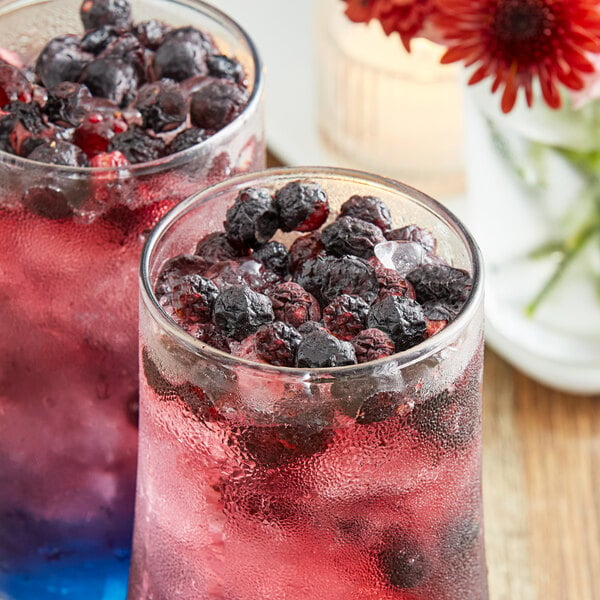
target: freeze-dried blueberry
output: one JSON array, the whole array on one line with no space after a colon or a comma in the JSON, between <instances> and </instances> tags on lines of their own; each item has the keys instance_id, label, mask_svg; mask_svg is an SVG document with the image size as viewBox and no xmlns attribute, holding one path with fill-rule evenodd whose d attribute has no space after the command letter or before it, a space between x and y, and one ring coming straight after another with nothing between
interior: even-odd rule
<instances>
[{"instance_id":1,"label":"freeze-dried blueberry","mask_svg":"<svg viewBox=\"0 0 600 600\"><path fill-rule=\"evenodd\" d=\"M334 260L332 256L318 255L301 264L293 274L293 280L304 289L317 299L319 303L324 304L329 303L323 299L323 289L324 283L327 273L327 266L330 261ZM335 297L340 294L336 294L331 299Z\"/></svg>"},{"instance_id":2,"label":"freeze-dried blueberry","mask_svg":"<svg viewBox=\"0 0 600 600\"><path fill-rule=\"evenodd\" d=\"M142 369L147 385L162 399L168 399L173 400L176 396L175 387L162 375L161 371L151 356L147 346L142 349Z\"/></svg>"},{"instance_id":3,"label":"freeze-dried blueberry","mask_svg":"<svg viewBox=\"0 0 600 600\"><path fill-rule=\"evenodd\" d=\"M37 103L25 103L17 101L6 105L0 113L0 149L22 156L27 156L33 151L35 147L49 140L53 134L53 129L48 126L45 117Z\"/></svg>"},{"instance_id":4,"label":"freeze-dried blueberry","mask_svg":"<svg viewBox=\"0 0 600 600\"><path fill-rule=\"evenodd\" d=\"M268 190L256 188L246 188L239 193L233 205L227 210L224 225L226 236L233 247L242 249L249 248L256 248L268 241L277 230L277 212L272 198Z\"/></svg>"},{"instance_id":5,"label":"freeze-dried blueberry","mask_svg":"<svg viewBox=\"0 0 600 600\"><path fill-rule=\"evenodd\" d=\"M48 219L57 220L70 218L73 214L73 210L64 193L59 189L49 186L34 186L28 188L24 195L22 201L25 208L33 213Z\"/></svg>"},{"instance_id":6,"label":"freeze-dried blueberry","mask_svg":"<svg viewBox=\"0 0 600 600\"><path fill-rule=\"evenodd\" d=\"M112 40L102 52L98 58L114 60L118 60L130 65L135 71L137 78L137 84L144 83L147 79L147 55L148 51L144 48L136 37L131 33L127 32Z\"/></svg>"},{"instance_id":7,"label":"freeze-dried blueberry","mask_svg":"<svg viewBox=\"0 0 600 600\"><path fill-rule=\"evenodd\" d=\"M212 136L212 132L196 127L191 127L180 132L170 143L168 147L168 154L172 154L186 150L203 142Z\"/></svg>"},{"instance_id":8,"label":"freeze-dried blueberry","mask_svg":"<svg viewBox=\"0 0 600 600\"><path fill-rule=\"evenodd\" d=\"M187 381L186 383L179 385L175 388L175 392L178 398L182 401L198 420L203 421L212 421L219 420L220 416L212 401L206 393L204 389Z\"/></svg>"},{"instance_id":9,"label":"freeze-dried blueberry","mask_svg":"<svg viewBox=\"0 0 600 600\"><path fill-rule=\"evenodd\" d=\"M376 553L376 560L381 573L388 585L395 589L410 589L421 583L428 573L428 565L424 554L415 541L410 539L407 535L399 531L393 531L386 534L385 546Z\"/></svg>"},{"instance_id":10,"label":"freeze-dried blueberry","mask_svg":"<svg viewBox=\"0 0 600 600\"><path fill-rule=\"evenodd\" d=\"M143 126L156 132L169 131L178 127L186 119L187 113L186 103L179 87L173 82L167 80L146 84L140 88L134 105L141 113L143 120Z\"/></svg>"},{"instance_id":11,"label":"freeze-dried blueberry","mask_svg":"<svg viewBox=\"0 0 600 600\"><path fill-rule=\"evenodd\" d=\"M262 325L274 320L272 305L268 297L252 290L250 287L242 285L233 285L222 290L216 298L214 306L214 321L227 336L240 340L255 332Z\"/></svg>"},{"instance_id":12,"label":"freeze-dried blueberry","mask_svg":"<svg viewBox=\"0 0 600 600\"><path fill-rule=\"evenodd\" d=\"M419 243L423 248L429 252L435 252L436 246L436 240L429 230L413 225L410 225L391 230L386 233L386 239L392 241L409 241Z\"/></svg>"},{"instance_id":13,"label":"freeze-dried blueberry","mask_svg":"<svg viewBox=\"0 0 600 600\"><path fill-rule=\"evenodd\" d=\"M369 310L369 304L359 296L354 296L346 294L342 294L336 298L328 305L323 310L323 321L328 330L340 339L347 341L351 340L354 336L364 328Z\"/></svg>"},{"instance_id":14,"label":"freeze-dried blueberry","mask_svg":"<svg viewBox=\"0 0 600 600\"><path fill-rule=\"evenodd\" d=\"M53 141L37 145L33 151L27 156L31 160L52 164L65 166L80 167L88 166L89 163L85 154L79 147L71 143L62 141Z\"/></svg>"},{"instance_id":15,"label":"freeze-dried blueberry","mask_svg":"<svg viewBox=\"0 0 600 600\"><path fill-rule=\"evenodd\" d=\"M438 301L448 305L462 305L468 297L472 287L472 278L467 271L442 264L425 264L411 271L407 276L408 281L413 285L417 300L422 304L434 301Z\"/></svg>"},{"instance_id":16,"label":"freeze-dried blueberry","mask_svg":"<svg viewBox=\"0 0 600 600\"><path fill-rule=\"evenodd\" d=\"M171 26L161 21L155 20L150 20L138 23L132 28L132 32L140 42L144 46L151 50L155 50L159 47L167 33L172 30Z\"/></svg>"},{"instance_id":17,"label":"freeze-dried blueberry","mask_svg":"<svg viewBox=\"0 0 600 600\"><path fill-rule=\"evenodd\" d=\"M369 303L375 299L379 290L379 286L374 267L364 259L349 255L336 258L331 258L326 261L322 283L321 294L326 303L330 302L338 296L343 294L347 294L359 296Z\"/></svg>"},{"instance_id":18,"label":"freeze-dried blueberry","mask_svg":"<svg viewBox=\"0 0 600 600\"><path fill-rule=\"evenodd\" d=\"M198 243L195 250L195 254L199 255L205 261L212 264L214 263L234 260L240 257L240 252L232 246L223 232L213 232L203 237Z\"/></svg>"},{"instance_id":19,"label":"freeze-dried blueberry","mask_svg":"<svg viewBox=\"0 0 600 600\"><path fill-rule=\"evenodd\" d=\"M326 330L326 329L323 323L312 320L306 321L300 325L297 329L301 335L305 336L316 331Z\"/></svg>"},{"instance_id":20,"label":"freeze-dried blueberry","mask_svg":"<svg viewBox=\"0 0 600 600\"><path fill-rule=\"evenodd\" d=\"M131 23L131 7L128 0L84 0L80 8L80 16L85 29L88 30L97 28L104 25L113 25L124 29L128 29Z\"/></svg>"},{"instance_id":21,"label":"freeze-dried blueberry","mask_svg":"<svg viewBox=\"0 0 600 600\"><path fill-rule=\"evenodd\" d=\"M253 251L252 258L262 263L268 269L282 277L286 277L289 273L290 259L289 254L285 245L279 242L271 241Z\"/></svg>"},{"instance_id":22,"label":"freeze-dried blueberry","mask_svg":"<svg viewBox=\"0 0 600 600\"><path fill-rule=\"evenodd\" d=\"M390 211L386 204L379 198L371 196L366 196L354 195L340 206L340 217L347 216L352 217L366 221L375 225L384 232L391 230L392 220Z\"/></svg>"},{"instance_id":23,"label":"freeze-dried blueberry","mask_svg":"<svg viewBox=\"0 0 600 600\"><path fill-rule=\"evenodd\" d=\"M183 276L204 273L208 265L206 261L201 257L196 255L181 254L169 259L163 266L155 284L155 293L159 299L166 294L168 294L172 291L173 287Z\"/></svg>"},{"instance_id":24,"label":"freeze-dried blueberry","mask_svg":"<svg viewBox=\"0 0 600 600\"><path fill-rule=\"evenodd\" d=\"M35 73L45 87L49 88L63 81L78 81L85 66L94 59L94 55L84 52L80 47L80 37L73 35L63 35L54 38L47 43L38 56L35 67Z\"/></svg>"},{"instance_id":25,"label":"freeze-dried blueberry","mask_svg":"<svg viewBox=\"0 0 600 600\"><path fill-rule=\"evenodd\" d=\"M94 96L106 98L122 107L128 104L135 96L138 83L138 75L134 66L128 62L118 58L104 58L100 57L88 63L81 72L78 81L86 86Z\"/></svg>"},{"instance_id":26,"label":"freeze-dried blueberry","mask_svg":"<svg viewBox=\"0 0 600 600\"><path fill-rule=\"evenodd\" d=\"M202 128L216 131L223 128L241 114L248 101L248 95L245 89L228 80L212 78L208 78L191 94L190 107L190 118L193 125Z\"/></svg>"},{"instance_id":27,"label":"freeze-dried blueberry","mask_svg":"<svg viewBox=\"0 0 600 600\"><path fill-rule=\"evenodd\" d=\"M406 402L405 398L401 393L392 391L381 391L373 394L366 399L361 405L358 411L356 418L357 423L362 424L370 424L380 422L398 414L400 406Z\"/></svg>"},{"instance_id":28,"label":"freeze-dried blueberry","mask_svg":"<svg viewBox=\"0 0 600 600\"><path fill-rule=\"evenodd\" d=\"M264 325L257 330L254 340L254 348L258 357L273 365L290 367L294 366L297 349L302 339L301 335L295 328L280 321L274 321L274 322Z\"/></svg>"},{"instance_id":29,"label":"freeze-dried blueberry","mask_svg":"<svg viewBox=\"0 0 600 600\"><path fill-rule=\"evenodd\" d=\"M86 101L92 97L87 87L81 84L73 82L62 82L48 89L48 95L44 110L45 113L51 121L64 127L76 127L82 123L86 112Z\"/></svg>"},{"instance_id":30,"label":"freeze-dried blueberry","mask_svg":"<svg viewBox=\"0 0 600 600\"><path fill-rule=\"evenodd\" d=\"M219 292L218 287L209 279L198 274L191 273L180 277L177 282L173 284L171 294L171 304L178 318L187 324L201 322L206 322L210 320L213 305Z\"/></svg>"},{"instance_id":31,"label":"freeze-dried blueberry","mask_svg":"<svg viewBox=\"0 0 600 600\"><path fill-rule=\"evenodd\" d=\"M388 296L374 304L370 309L367 322L369 327L380 329L389 335L395 345L397 351L405 350L422 342L426 337L426 319L421 306L413 299L397 296Z\"/></svg>"},{"instance_id":32,"label":"freeze-dried blueberry","mask_svg":"<svg viewBox=\"0 0 600 600\"><path fill-rule=\"evenodd\" d=\"M207 59L207 64L209 75L216 78L223 79L227 79L236 83L241 84L244 79L244 73L243 68L240 62L234 58L223 55L210 55Z\"/></svg>"},{"instance_id":33,"label":"freeze-dried blueberry","mask_svg":"<svg viewBox=\"0 0 600 600\"><path fill-rule=\"evenodd\" d=\"M338 256L352 255L364 258L370 258L374 256L374 248L378 244L386 241L380 228L373 224L362 220L351 217L341 217L323 229L321 237L322 242L329 253Z\"/></svg>"},{"instance_id":34,"label":"freeze-dried blueberry","mask_svg":"<svg viewBox=\"0 0 600 600\"><path fill-rule=\"evenodd\" d=\"M164 155L165 145L163 140L152 135L140 127L133 126L126 131L115 135L111 140L108 147L108 151L120 151L132 164L147 162L159 159Z\"/></svg>"},{"instance_id":35,"label":"freeze-dried blueberry","mask_svg":"<svg viewBox=\"0 0 600 600\"><path fill-rule=\"evenodd\" d=\"M154 75L157 80L167 78L176 81L182 81L196 75L208 75L208 69L206 63L207 52L206 47L209 43L206 37L199 31L191 27L186 27L173 30L166 34L161 44L156 50L153 60Z\"/></svg>"},{"instance_id":36,"label":"freeze-dried blueberry","mask_svg":"<svg viewBox=\"0 0 600 600\"><path fill-rule=\"evenodd\" d=\"M321 186L317 182L303 181L298 180L289 183L277 191L275 198L279 212L280 226L283 231L297 231L306 232L315 230L325 222L329 214L329 205L327 195Z\"/></svg>"},{"instance_id":37,"label":"freeze-dried blueberry","mask_svg":"<svg viewBox=\"0 0 600 600\"><path fill-rule=\"evenodd\" d=\"M376 360L391 355L395 352L395 346L389 335L377 328L369 328L361 331L351 340L355 350L358 363L364 363Z\"/></svg>"},{"instance_id":38,"label":"freeze-dried blueberry","mask_svg":"<svg viewBox=\"0 0 600 600\"><path fill-rule=\"evenodd\" d=\"M226 353L230 353L230 341L223 331L219 327L212 323L202 323L192 331L192 334L195 338L211 347Z\"/></svg>"},{"instance_id":39,"label":"freeze-dried blueberry","mask_svg":"<svg viewBox=\"0 0 600 600\"><path fill-rule=\"evenodd\" d=\"M297 283L292 281L280 283L271 290L269 295L272 302L275 318L297 328L307 321L318 321L322 315L320 309L317 299Z\"/></svg>"},{"instance_id":40,"label":"freeze-dried blueberry","mask_svg":"<svg viewBox=\"0 0 600 600\"><path fill-rule=\"evenodd\" d=\"M317 330L304 336L297 349L296 366L300 368L324 368L351 365L356 363L356 358L353 346L348 342L343 341L332 335L324 329Z\"/></svg>"},{"instance_id":41,"label":"freeze-dried blueberry","mask_svg":"<svg viewBox=\"0 0 600 600\"><path fill-rule=\"evenodd\" d=\"M289 251L290 257L290 270L294 272L309 259L313 258L324 251L324 247L321 241L321 235L320 231L314 231L303 236L296 238L290 247Z\"/></svg>"},{"instance_id":42,"label":"freeze-dried blueberry","mask_svg":"<svg viewBox=\"0 0 600 600\"><path fill-rule=\"evenodd\" d=\"M111 42L118 38L121 32L118 28L113 25L103 25L95 29L90 30L82 37L80 45L81 49L85 51L96 55L103 51L108 45Z\"/></svg>"}]
</instances>

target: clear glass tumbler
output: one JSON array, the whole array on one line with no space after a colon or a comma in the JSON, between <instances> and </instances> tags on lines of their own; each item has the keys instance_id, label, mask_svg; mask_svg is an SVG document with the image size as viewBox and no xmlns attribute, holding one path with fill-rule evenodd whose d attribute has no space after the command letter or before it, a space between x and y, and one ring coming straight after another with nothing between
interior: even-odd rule
<instances>
[{"instance_id":1,"label":"clear glass tumbler","mask_svg":"<svg viewBox=\"0 0 600 600\"><path fill-rule=\"evenodd\" d=\"M237 57L245 67L252 97L242 115L201 144L159 160L120 168L72 168L39 163L0 151L0 592L1 600L58 598L111 599L125 597L133 519L137 447L138 360L137 355L138 266L142 245L152 227L166 211L194 191L236 173L265 167L262 106L263 90L261 65L252 42L234 22L217 10L197 1L143 0L132 4L135 21L156 18L175 26L190 25L210 32L224 52ZM0 44L31 59L51 36L67 32L81 34L78 0L0 2Z\"/></svg>"},{"instance_id":2,"label":"clear glass tumbler","mask_svg":"<svg viewBox=\"0 0 600 600\"><path fill-rule=\"evenodd\" d=\"M274 169L231 179L189 198L162 220L144 248L141 272L141 365L140 438L135 530L128 600L205 599L267 600L412 599L428 600L487 599L480 477L481 465L482 288L480 256L472 238L446 209L426 196L397 182L359 172L321 168ZM353 194L379 197L390 206L395 226L417 224L432 231L438 241L438 253L454 266L466 269L473 275L473 289L459 317L441 331L411 349L363 365L315 369L283 368L235 357L201 343L170 320L153 291L164 262L181 253L192 253L199 237L221 228L226 211L241 190L250 186L275 190L298 178L317 182L326 190L333 210ZM284 234L281 241L291 241L296 234Z\"/></svg>"}]
</instances>

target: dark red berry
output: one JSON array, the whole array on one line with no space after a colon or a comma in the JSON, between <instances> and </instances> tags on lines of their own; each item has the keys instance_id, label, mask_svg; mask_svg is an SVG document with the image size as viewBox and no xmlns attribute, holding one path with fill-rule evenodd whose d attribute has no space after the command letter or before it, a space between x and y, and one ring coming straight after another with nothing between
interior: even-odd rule
<instances>
[{"instance_id":1,"label":"dark red berry","mask_svg":"<svg viewBox=\"0 0 600 600\"><path fill-rule=\"evenodd\" d=\"M74 35L62 35L54 38L48 42L39 55L35 67L35 73L45 87L49 88L64 81L77 82L85 66L94 59L93 55L83 51L80 47L80 38Z\"/></svg>"},{"instance_id":2,"label":"dark red berry","mask_svg":"<svg viewBox=\"0 0 600 600\"><path fill-rule=\"evenodd\" d=\"M123 29L128 29L131 24L131 7L128 0L84 0L80 8L80 16L85 30L95 29L104 25L113 25Z\"/></svg>"},{"instance_id":3,"label":"dark red berry","mask_svg":"<svg viewBox=\"0 0 600 600\"><path fill-rule=\"evenodd\" d=\"M6 105L0 113L0 148L11 153L23 156L29 155L35 147L52 139L54 132L53 128L49 127L39 105L33 103L29 104L18 101Z\"/></svg>"},{"instance_id":4,"label":"dark red berry","mask_svg":"<svg viewBox=\"0 0 600 600\"><path fill-rule=\"evenodd\" d=\"M114 136L127 130L128 125L124 118L122 113L114 103L103 99L94 99L89 104L85 103L87 112L80 125L76 128L73 140L86 154L91 159L97 154L107 152L110 142Z\"/></svg>"},{"instance_id":5,"label":"dark red berry","mask_svg":"<svg viewBox=\"0 0 600 600\"><path fill-rule=\"evenodd\" d=\"M176 128L183 123L187 115L187 110L185 100L179 88L173 81L160 81L144 85L139 89L137 98L134 105L141 113L143 120L143 126L156 132L169 131Z\"/></svg>"},{"instance_id":6,"label":"dark red berry","mask_svg":"<svg viewBox=\"0 0 600 600\"><path fill-rule=\"evenodd\" d=\"M321 235L320 231L314 231L303 236L296 238L290 247L289 251L290 257L290 270L294 273L298 268L298 267L310 259L324 252L324 247L321 241Z\"/></svg>"},{"instance_id":7,"label":"dark red berry","mask_svg":"<svg viewBox=\"0 0 600 600\"><path fill-rule=\"evenodd\" d=\"M413 588L421 583L426 576L428 571L427 562L422 551L415 542L402 532L396 530L385 533L385 546L376 553L376 562L383 578L390 587L399 590Z\"/></svg>"},{"instance_id":8,"label":"dark red berry","mask_svg":"<svg viewBox=\"0 0 600 600\"><path fill-rule=\"evenodd\" d=\"M407 275L408 281L413 285L417 299L420 303L437 302L447 305L462 305L468 297L472 286L472 278L467 271L442 264L427 264L416 268Z\"/></svg>"},{"instance_id":9,"label":"dark red berry","mask_svg":"<svg viewBox=\"0 0 600 600\"><path fill-rule=\"evenodd\" d=\"M402 277L393 269L388 269L380 266L376 268L377 278L380 286L378 298L380 300L389 295L404 296L414 299L415 295L413 287L406 279Z\"/></svg>"},{"instance_id":10,"label":"dark red berry","mask_svg":"<svg viewBox=\"0 0 600 600\"><path fill-rule=\"evenodd\" d=\"M275 199L278 207L280 220L280 226L283 231L299 231L303 232L312 231L320 227L326 220L329 214L329 206L326 193L318 183L306 181L294 181L287 184L276 192Z\"/></svg>"},{"instance_id":11,"label":"dark red berry","mask_svg":"<svg viewBox=\"0 0 600 600\"><path fill-rule=\"evenodd\" d=\"M280 242L270 241L254 250L252 254L252 258L262 263L267 268L283 278L289 275L290 258L286 246Z\"/></svg>"},{"instance_id":12,"label":"dark red berry","mask_svg":"<svg viewBox=\"0 0 600 600\"><path fill-rule=\"evenodd\" d=\"M160 138L153 136L147 131L137 126L132 126L127 131L114 135L109 144L108 148L109 152L116 151L120 152L133 164L153 161L159 159L164 155L165 145L164 141Z\"/></svg>"},{"instance_id":13,"label":"dark red berry","mask_svg":"<svg viewBox=\"0 0 600 600\"><path fill-rule=\"evenodd\" d=\"M159 300L163 296L171 293L175 284L183 277L187 275L203 274L208 266L205 260L198 255L181 254L167 261L163 266L157 279L155 286L155 292Z\"/></svg>"},{"instance_id":14,"label":"dark red berry","mask_svg":"<svg viewBox=\"0 0 600 600\"><path fill-rule=\"evenodd\" d=\"M168 147L168 154L172 154L186 150L189 148L201 143L211 137L212 132L196 127L191 127L180 132L170 143Z\"/></svg>"},{"instance_id":15,"label":"dark red berry","mask_svg":"<svg viewBox=\"0 0 600 600\"><path fill-rule=\"evenodd\" d=\"M203 237L198 243L196 247L195 254L199 255L202 259L208 263L214 263L235 260L240 257L240 253L230 244L224 232L213 232Z\"/></svg>"},{"instance_id":16,"label":"dark red berry","mask_svg":"<svg viewBox=\"0 0 600 600\"><path fill-rule=\"evenodd\" d=\"M376 360L391 355L395 352L395 347L394 343L388 335L380 329L374 328L369 328L361 331L356 335L352 341L355 351L358 363L360 364Z\"/></svg>"},{"instance_id":17,"label":"dark red berry","mask_svg":"<svg viewBox=\"0 0 600 600\"><path fill-rule=\"evenodd\" d=\"M388 334L394 343L397 351L405 350L422 342L426 337L426 319L421 306L413 299L397 296L388 296L374 304L370 309L367 322L369 328L377 328Z\"/></svg>"},{"instance_id":18,"label":"dark red berry","mask_svg":"<svg viewBox=\"0 0 600 600\"><path fill-rule=\"evenodd\" d=\"M33 93L32 86L20 69L4 62L0 62L0 109L11 102L18 101L26 103L31 102Z\"/></svg>"},{"instance_id":19,"label":"dark red berry","mask_svg":"<svg viewBox=\"0 0 600 600\"><path fill-rule=\"evenodd\" d=\"M297 348L296 361L296 366L300 368L326 368L356 364L356 358L353 346L349 342L343 341L332 335L324 329L318 329L305 335Z\"/></svg>"},{"instance_id":20,"label":"dark red berry","mask_svg":"<svg viewBox=\"0 0 600 600\"><path fill-rule=\"evenodd\" d=\"M161 44L156 50L153 60L154 75L157 80L167 78L176 81L182 81L196 75L208 75L208 69L206 62L207 51L206 46L208 42L205 35L191 27L187 27L173 30L166 34Z\"/></svg>"},{"instance_id":21,"label":"dark red berry","mask_svg":"<svg viewBox=\"0 0 600 600\"><path fill-rule=\"evenodd\" d=\"M239 84L243 83L244 77L244 71L240 62L234 58L223 55L211 55L207 57L207 64L209 75L216 78L229 80Z\"/></svg>"},{"instance_id":22,"label":"dark red berry","mask_svg":"<svg viewBox=\"0 0 600 600\"><path fill-rule=\"evenodd\" d=\"M128 62L118 58L108 58L99 57L87 64L82 71L78 81L86 86L94 96L108 99L121 107L127 105L135 96L138 83L138 75L134 66Z\"/></svg>"},{"instance_id":23,"label":"dark red berry","mask_svg":"<svg viewBox=\"0 0 600 600\"><path fill-rule=\"evenodd\" d=\"M435 252L436 246L437 245L436 240L430 231L419 227L415 225L410 225L391 230L386 233L386 238L391 241L409 241L419 243L423 248L429 252Z\"/></svg>"},{"instance_id":24,"label":"dark red berry","mask_svg":"<svg viewBox=\"0 0 600 600\"><path fill-rule=\"evenodd\" d=\"M195 338L209 346L223 352L229 353L231 352L230 345L230 341L223 331L219 327L212 323L204 323L193 329L192 334Z\"/></svg>"},{"instance_id":25,"label":"dark red berry","mask_svg":"<svg viewBox=\"0 0 600 600\"><path fill-rule=\"evenodd\" d=\"M272 302L275 318L297 328L307 321L318 321L321 316L319 304L316 298L295 282L283 282L273 288L269 295Z\"/></svg>"},{"instance_id":26,"label":"dark red berry","mask_svg":"<svg viewBox=\"0 0 600 600\"><path fill-rule=\"evenodd\" d=\"M68 219L73 215L73 210L64 193L60 190L54 187L48 186L34 186L28 188L24 194L22 202L25 208L36 215L49 219L54 220Z\"/></svg>"},{"instance_id":27,"label":"dark red berry","mask_svg":"<svg viewBox=\"0 0 600 600\"><path fill-rule=\"evenodd\" d=\"M185 324L208 322L211 318L213 305L219 292L218 287L209 279L198 274L193 273L182 276L172 283L170 303L178 319Z\"/></svg>"},{"instance_id":28,"label":"dark red berry","mask_svg":"<svg viewBox=\"0 0 600 600\"><path fill-rule=\"evenodd\" d=\"M340 339L347 341L351 340L356 335L364 328L369 310L369 304L359 296L353 296L346 294L342 294L336 298L328 305L323 310L323 321L328 330Z\"/></svg>"},{"instance_id":29,"label":"dark red berry","mask_svg":"<svg viewBox=\"0 0 600 600\"><path fill-rule=\"evenodd\" d=\"M76 127L82 123L86 112L85 103L90 99L91 95L87 87L78 83L70 82L62 82L48 89L48 95L44 110L50 121L64 127Z\"/></svg>"},{"instance_id":30,"label":"dark red berry","mask_svg":"<svg viewBox=\"0 0 600 600\"><path fill-rule=\"evenodd\" d=\"M224 227L227 238L233 247L241 249L256 248L268 241L274 235L278 225L277 213L273 199L267 189L247 188L239 193L233 205L227 211Z\"/></svg>"},{"instance_id":31,"label":"dark red berry","mask_svg":"<svg viewBox=\"0 0 600 600\"><path fill-rule=\"evenodd\" d=\"M254 348L258 357L267 362L273 365L290 367L294 366L297 349L302 339L301 335L295 328L280 321L274 321L274 322L263 326L258 329L254 338Z\"/></svg>"},{"instance_id":32,"label":"dark red berry","mask_svg":"<svg viewBox=\"0 0 600 600\"><path fill-rule=\"evenodd\" d=\"M248 101L248 92L243 88L228 80L209 77L192 93L190 103L190 116L192 124L198 127L216 131L223 128L241 114Z\"/></svg>"},{"instance_id":33,"label":"dark red berry","mask_svg":"<svg viewBox=\"0 0 600 600\"><path fill-rule=\"evenodd\" d=\"M322 242L329 253L338 256L353 255L368 259L374 256L374 248L378 244L386 241L381 230L377 226L365 221L351 217L341 217L323 229L321 237Z\"/></svg>"},{"instance_id":34,"label":"dark red berry","mask_svg":"<svg viewBox=\"0 0 600 600\"><path fill-rule=\"evenodd\" d=\"M324 300L327 304L342 294L347 294L359 296L369 303L373 302L379 291L379 286L375 270L371 264L365 260L355 256L348 255L325 261L325 267L322 282L321 293Z\"/></svg>"},{"instance_id":35,"label":"dark red berry","mask_svg":"<svg viewBox=\"0 0 600 600\"><path fill-rule=\"evenodd\" d=\"M137 38L141 44L151 50L155 50L159 47L167 33L172 30L171 26L161 21L155 20L149 20L134 25L132 32Z\"/></svg>"},{"instance_id":36,"label":"dark red berry","mask_svg":"<svg viewBox=\"0 0 600 600\"><path fill-rule=\"evenodd\" d=\"M392 223L392 219L390 211L386 204L379 198L371 196L364 196L354 195L340 206L340 217L346 216L351 217L372 223L385 232L391 229Z\"/></svg>"},{"instance_id":37,"label":"dark red berry","mask_svg":"<svg viewBox=\"0 0 600 600\"><path fill-rule=\"evenodd\" d=\"M85 153L77 146L71 143L62 141L53 141L37 145L34 149L28 156L28 159L51 164L76 167L85 167L89 164Z\"/></svg>"},{"instance_id":38,"label":"dark red berry","mask_svg":"<svg viewBox=\"0 0 600 600\"><path fill-rule=\"evenodd\" d=\"M222 290L217 297L214 306L214 321L227 336L240 340L257 331L259 327L274 320L272 305L268 297L252 290L250 287L242 285L233 285Z\"/></svg>"},{"instance_id":39,"label":"dark red berry","mask_svg":"<svg viewBox=\"0 0 600 600\"><path fill-rule=\"evenodd\" d=\"M104 25L95 29L87 31L81 40L80 45L81 49L89 53L96 55L100 54L109 44L118 38L121 32L118 28L112 25Z\"/></svg>"}]
</instances>

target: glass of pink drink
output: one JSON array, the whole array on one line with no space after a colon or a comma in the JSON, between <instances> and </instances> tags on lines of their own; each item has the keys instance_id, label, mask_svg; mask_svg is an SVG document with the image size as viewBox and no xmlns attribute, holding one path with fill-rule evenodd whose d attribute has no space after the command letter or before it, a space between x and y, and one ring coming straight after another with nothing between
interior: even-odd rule
<instances>
[{"instance_id":1,"label":"glass of pink drink","mask_svg":"<svg viewBox=\"0 0 600 600\"><path fill-rule=\"evenodd\" d=\"M275 169L225 181L186 200L161 221L146 245L141 268L141 366L140 436L135 531L128 600L247 600L393 600L483 600L487 598L480 481L481 461L482 292L480 255L469 233L445 208L423 194L399 183L360 172L321 168ZM310 218L293 231L277 231L273 238L292 248L290 271L273 279L260 248L265 239L247 238L252 249L237 245L240 221L228 206L252 204L257 188L274 198L281 224L283 212L279 189L302 182L318 187L328 198L330 224L341 207L346 216L350 196L377 197L390 208L392 223L382 225L386 235L360 224L366 233L349 262L338 244L355 233L334 236L324 228L319 243L310 244ZM456 275L468 282L456 313L445 321L425 299L438 288L414 273L453 273L440 287L453 288ZM242 280L272 302L273 314L255 320L256 310L238 327L244 308L224 308L224 299ZM380 337L394 341L391 348L373 347L374 319L389 304L407 310L405 320L417 325ZM275 300L291 279L310 289L320 305L286 305ZM352 329L355 308L334 311L340 290L367 305L362 324ZM207 277L220 289L209 312L201 313L208 285ZM391 251L404 253L394 276L386 264ZM223 230L228 231L218 244L208 234ZM302 338L291 356L285 343ZM320 280L318 261L329 264ZM361 267L351 276L340 266ZM195 278L197 287L191 293L187 277ZM332 350L323 359L321 342ZM265 334L278 328L282 338Z\"/></svg>"},{"instance_id":2,"label":"glass of pink drink","mask_svg":"<svg viewBox=\"0 0 600 600\"><path fill-rule=\"evenodd\" d=\"M143 0L131 6L135 22L156 19L174 28L192 26L210 35L220 51L239 60L245 72L248 101L240 115L198 144L150 161L104 166L89 145L83 145L89 160L84 167L50 164L0 150L0 599L39 600L48 598L121 599L125 597L133 519L137 448L138 342L138 267L143 241L163 214L193 192L233 174L265 167L262 104L263 90L261 66L252 42L230 18L200 1ZM57 0L50 2L3 2L0 6L0 67L5 75L17 51L26 65L34 60L48 39L65 32L83 36L79 1ZM10 80L0 78L0 101L24 101L30 107L40 98L42 115L48 114L41 88L26 83L15 100ZM15 140L30 138L26 125L6 124L15 105L0 111L0 143L25 151ZM69 140L78 139L80 128L59 125ZM59 126L45 115L44 133ZM105 100L93 98L105 117ZM155 53L145 49L149 61Z\"/></svg>"}]
</instances>

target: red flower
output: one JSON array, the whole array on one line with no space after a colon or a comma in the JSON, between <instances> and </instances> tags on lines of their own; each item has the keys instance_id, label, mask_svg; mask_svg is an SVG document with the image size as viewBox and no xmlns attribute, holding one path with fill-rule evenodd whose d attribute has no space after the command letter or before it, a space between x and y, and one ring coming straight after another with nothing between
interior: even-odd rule
<instances>
[{"instance_id":1,"label":"red flower","mask_svg":"<svg viewBox=\"0 0 600 600\"><path fill-rule=\"evenodd\" d=\"M442 64L463 60L465 66L477 66L468 83L477 83L487 77L493 77L492 92L504 87L501 104L503 112L509 112L514 106L519 88L523 88L528 105L533 103L532 82L538 78L544 99L551 108L558 108L562 103L557 83L579 91L584 85L583 74L594 72L594 66L586 56L587 52L600 53L600 3L596 0L437 0L442 14L435 16L435 23L442 31L448 49L442 58Z\"/></svg>"},{"instance_id":2,"label":"red flower","mask_svg":"<svg viewBox=\"0 0 600 600\"><path fill-rule=\"evenodd\" d=\"M371 19L379 20L386 35L390 35L394 32L398 32L406 49L410 52L410 41L415 37L422 34L428 18L435 12L435 0L345 0L347 4L346 14L352 21L368 23Z\"/></svg>"}]
</instances>

